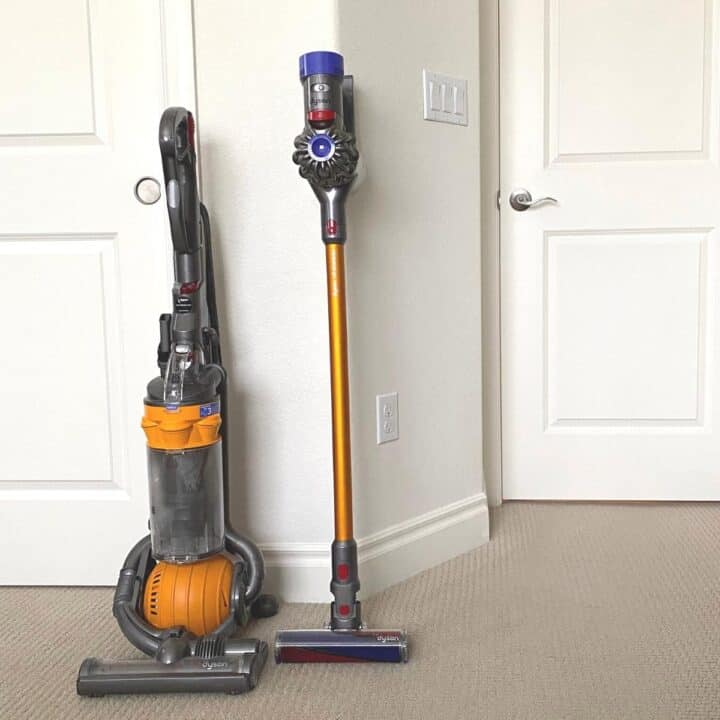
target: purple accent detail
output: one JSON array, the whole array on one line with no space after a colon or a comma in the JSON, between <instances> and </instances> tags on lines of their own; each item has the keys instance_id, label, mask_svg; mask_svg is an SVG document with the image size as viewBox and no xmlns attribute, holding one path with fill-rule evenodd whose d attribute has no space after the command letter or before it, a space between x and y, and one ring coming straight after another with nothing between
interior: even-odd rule
<instances>
[{"instance_id":1,"label":"purple accent detail","mask_svg":"<svg viewBox=\"0 0 720 720\"><path fill-rule=\"evenodd\" d=\"M318 648L299 648L287 647L281 649L277 658L277 663L318 663L331 662L335 663L352 662L363 662L359 659L346 657L324 651Z\"/></svg>"}]
</instances>

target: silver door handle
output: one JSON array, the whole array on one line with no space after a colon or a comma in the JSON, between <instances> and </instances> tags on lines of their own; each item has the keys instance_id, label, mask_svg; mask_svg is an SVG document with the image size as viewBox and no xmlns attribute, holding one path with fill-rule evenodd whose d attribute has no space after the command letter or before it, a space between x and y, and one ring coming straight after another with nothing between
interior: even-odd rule
<instances>
[{"instance_id":1,"label":"silver door handle","mask_svg":"<svg viewBox=\"0 0 720 720\"><path fill-rule=\"evenodd\" d=\"M527 189L519 188L511 192L509 199L509 205L515 210L521 212L538 206L544 203L550 203L557 204L558 201L552 197L543 197L533 201L531 193Z\"/></svg>"}]
</instances>

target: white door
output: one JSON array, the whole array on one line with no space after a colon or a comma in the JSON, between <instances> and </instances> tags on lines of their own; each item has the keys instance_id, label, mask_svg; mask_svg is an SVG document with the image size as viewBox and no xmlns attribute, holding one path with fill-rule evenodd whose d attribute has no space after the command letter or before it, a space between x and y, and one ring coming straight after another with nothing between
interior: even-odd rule
<instances>
[{"instance_id":1,"label":"white door","mask_svg":"<svg viewBox=\"0 0 720 720\"><path fill-rule=\"evenodd\" d=\"M157 142L157 126L172 83L172 70L162 64L174 42L162 41L170 22L164 3L145 0L25 0L6 4L0 24L0 316L0 434L3 443L0 458L0 584L112 584L128 549L147 531L147 499L144 437L139 425L146 382L153 376L158 314L169 307L168 234L164 201L145 206L134 197L134 185L143 175L162 179ZM175 9L187 10L189 3L178 2ZM171 27L183 26L175 16Z\"/></svg>"},{"instance_id":2,"label":"white door","mask_svg":"<svg viewBox=\"0 0 720 720\"><path fill-rule=\"evenodd\" d=\"M501 87L501 161L503 489L504 498L720 500L720 354L718 346L720 175L718 92L718 1L704 0L500 0ZM510 192L525 187L535 199L550 195L558 200L519 212L509 207Z\"/></svg>"}]
</instances>

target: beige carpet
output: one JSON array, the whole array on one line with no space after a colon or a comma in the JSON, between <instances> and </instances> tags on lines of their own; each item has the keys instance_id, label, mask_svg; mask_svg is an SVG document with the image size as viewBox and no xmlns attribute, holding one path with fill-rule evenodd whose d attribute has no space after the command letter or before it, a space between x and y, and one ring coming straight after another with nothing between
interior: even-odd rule
<instances>
[{"instance_id":1,"label":"beige carpet","mask_svg":"<svg viewBox=\"0 0 720 720\"><path fill-rule=\"evenodd\" d=\"M405 625L411 638L411 660L407 666L267 666L257 689L246 696L180 695L88 699L75 696L74 682L79 663L88 654L121 658L133 654L111 618L109 589L0 588L0 716L3 720L68 718L208 720L231 718L314 720L469 718L548 720L720 718L720 505L581 505L509 503L492 515L492 541L486 546L400 584L365 602L365 618L374 625ZM327 612L323 606L289 605L274 620L257 622L249 631L270 641L277 627L320 626Z\"/></svg>"}]
</instances>

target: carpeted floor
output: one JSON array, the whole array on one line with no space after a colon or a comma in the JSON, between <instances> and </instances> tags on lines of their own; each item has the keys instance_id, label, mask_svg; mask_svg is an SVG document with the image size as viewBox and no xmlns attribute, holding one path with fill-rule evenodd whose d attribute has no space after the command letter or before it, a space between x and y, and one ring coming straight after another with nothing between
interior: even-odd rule
<instances>
[{"instance_id":1,"label":"carpeted floor","mask_svg":"<svg viewBox=\"0 0 720 720\"><path fill-rule=\"evenodd\" d=\"M7 720L91 719L218 720L226 718L316 720L469 718L547 720L720 718L720 505L609 505L508 503L492 515L492 540L488 545L393 587L363 603L366 619L374 626L405 625L411 640L411 659L407 666L279 666L269 663L256 690L246 696L180 695L88 699L75 696L75 675L86 654L119 658L133 655L110 615L110 589L0 588L0 719ZM276 619L256 622L248 632L270 640L278 627L315 627L325 622L325 606L287 605Z\"/></svg>"}]
</instances>

